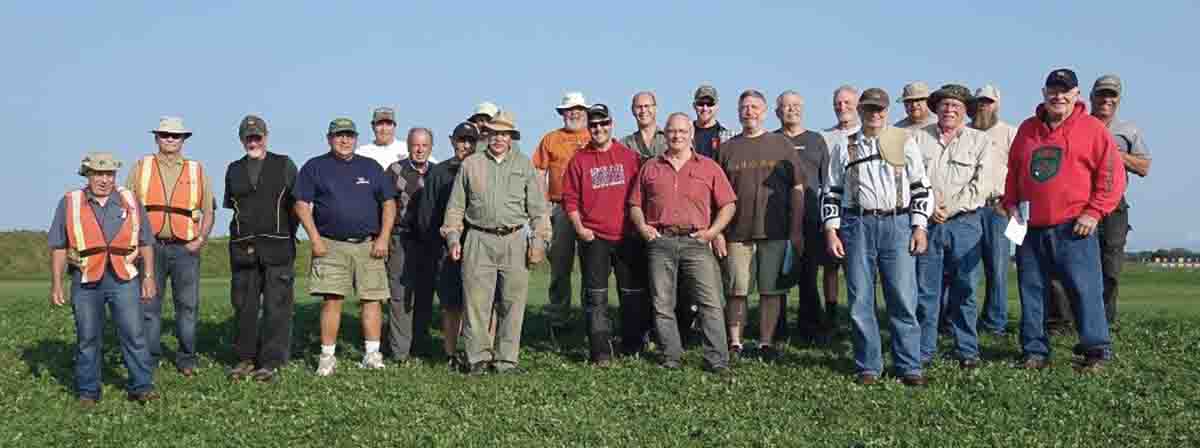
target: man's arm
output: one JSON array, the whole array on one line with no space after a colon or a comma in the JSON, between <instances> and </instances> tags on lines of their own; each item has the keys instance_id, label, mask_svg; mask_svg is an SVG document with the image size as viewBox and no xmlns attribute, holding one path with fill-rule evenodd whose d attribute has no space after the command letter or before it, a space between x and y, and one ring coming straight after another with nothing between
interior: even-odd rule
<instances>
[{"instance_id":1,"label":"man's arm","mask_svg":"<svg viewBox=\"0 0 1200 448\"><path fill-rule=\"evenodd\" d=\"M50 300L52 305L61 306L66 303L65 291L63 283L63 278L66 264L67 252L65 248L50 249L51 261L51 289Z\"/></svg>"},{"instance_id":2,"label":"man's arm","mask_svg":"<svg viewBox=\"0 0 1200 448\"><path fill-rule=\"evenodd\" d=\"M1124 153L1120 153L1125 167L1129 171L1141 177L1147 177L1151 164L1151 159L1142 157L1136 154Z\"/></svg>"},{"instance_id":3,"label":"man's arm","mask_svg":"<svg viewBox=\"0 0 1200 448\"><path fill-rule=\"evenodd\" d=\"M304 200L297 200L293 206L293 210L309 238L312 245L312 256L317 257L324 256L327 252L322 238L317 229L313 218L312 203Z\"/></svg>"},{"instance_id":4,"label":"man's arm","mask_svg":"<svg viewBox=\"0 0 1200 448\"><path fill-rule=\"evenodd\" d=\"M381 204L381 223L379 232L372 246L371 255L377 258L383 258L387 256L390 245L391 232L395 223L396 213L396 199L386 199Z\"/></svg>"},{"instance_id":5,"label":"man's arm","mask_svg":"<svg viewBox=\"0 0 1200 448\"><path fill-rule=\"evenodd\" d=\"M1093 160L1095 160L1095 168L1092 173L1092 185L1091 194L1086 205L1081 213L1096 221L1116 208L1125 191L1126 177L1123 172L1124 168L1117 148L1109 132L1098 132L1093 145Z\"/></svg>"},{"instance_id":6,"label":"man's arm","mask_svg":"<svg viewBox=\"0 0 1200 448\"><path fill-rule=\"evenodd\" d=\"M140 302L147 305L157 294L157 288L155 272L154 268L155 264L153 247L149 245L141 245L139 248L140 257L143 259L141 272L142 280Z\"/></svg>"},{"instance_id":7,"label":"man's arm","mask_svg":"<svg viewBox=\"0 0 1200 448\"><path fill-rule=\"evenodd\" d=\"M204 192L201 199L201 209L202 215L200 224L199 235L194 239L186 244L186 249L193 254L198 254L206 243L212 230L215 221L214 212L215 200L212 193L211 184L206 171L202 170L201 177L202 187Z\"/></svg>"},{"instance_id":8,"label":"man's arm","mask_svg":"<svg viewBox=\"0 0 1200 448\"><path fill-rule=\"evenodd\" d=\"M545 248L546 244L552 239L552 228L550 224L550 207L546 198L546 191L531 174L528 178L525 188L526 211L531 220L532 234L531 246L541 249Z\"/></svg>"},{"instance_id":9,"label":"man's arm","mask_svg":"<svg viewBox=\"0 0 1200 448\"><path fill-rule=\"evenodd\" d=\"M445 239L448 248L452 250L459 248L464 221L464 214L466 202L466 183L468 176L469 167L465 160L454 180L440 232Z\"/></svg>"}]
</instances>

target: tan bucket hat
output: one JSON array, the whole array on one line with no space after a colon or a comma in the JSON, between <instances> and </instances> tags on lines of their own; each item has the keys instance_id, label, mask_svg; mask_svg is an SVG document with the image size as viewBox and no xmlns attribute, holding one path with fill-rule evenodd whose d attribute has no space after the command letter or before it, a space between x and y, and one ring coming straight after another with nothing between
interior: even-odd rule
<instances>
[{"instance_id":1,"label":"tan bucket hat","mask_svg":"<svg viewBox=\"0 0 1200 448\"><path fill-rule=\"evenodd\" d=\"M928 98L930 95L930 88L924 81L914 81L904 86L902 90L902 96L896 101L899 103L912 100L920 100Z\"/></svg>"},{"instance_id":2,"label":"tan bucket hat","mask_svg":"<svg viewBox=\"0 0 1200 448\"><path fill-rule=\"evenodd\" d=\"M122 166L122 162L115 159L112 153L106 152L90 152L82 159L78 174L86 177L90 171L107 171L116 172Z\"/></svg>"},{"instance_id":3,"label":"tan bucket hat","mask_svg":"<svg viewBox=\"0 0 1200 448\"><path fill-rule=\"evenodd\" d=\"M150 131L152 133L160 133L181 134L187 136L191 136L192 132L185 127L182 118L170 116L161 117L157 128Z\"/></svg>"},{"instance_id":4,"label":"tan bucket hat","mask_svg":"<svg viewBox=\"0 0 1200 448\"><path fill-rule=\"evenodd\" d=\"M482 125L494 133L499 132L509 132L513 133L513 140L520 140L520 133L515 123L515 117L511 112L505 111L501 111L490 121Z\"/></svg>"}]
</instances>

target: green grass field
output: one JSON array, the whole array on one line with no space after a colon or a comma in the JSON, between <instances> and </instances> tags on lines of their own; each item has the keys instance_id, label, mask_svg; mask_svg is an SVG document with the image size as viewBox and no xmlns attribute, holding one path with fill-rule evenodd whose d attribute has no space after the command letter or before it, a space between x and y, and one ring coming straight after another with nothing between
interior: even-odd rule
<instances>
[{"instance_id":1,"label":"green grass field","mask_svg":"<svg viewBox=\"0 0 1200 448\"><path fill-rule=\"evenodd\" d=\"M1131 268L1122 287L1123 330L1115 336L1116 360L1097 376L1079 376L1070 367L1071 336L1054 340L1056 366L1045 372L1027 372L1009 367L1019 353L1016 337L983 339L984 367L972 374L960 372L952 361L938 361L930 371L931 387L916 391L892 382L868 388L853 385L850 343L843 337L831 349L793 344L775 366L748 359L735 364L737 384L724 384L700 370L698 348L689 349L683 371L662 371L650 359L622 359L614 370L597 370L587 366L582 330L556 348L547 338L541 306L545 301L545 273L533 276L522 358L527 375L471 378L447 372L443 357L433 358L418 366L364 372L353 366L362 354L356 307L346 307L337 374L327 379L314 376L318 302L299 295L292 361L279 384L229 383L223 373L231 362L228 281L204 280L199 336L201 375L187 381L165 363L155 379L163 399L144 407L124 401L124 371L110 325L104 352L104 401L91 413L78 410L73 391L73 320L69 309L48 306L46 281L0 281L6 311L0 315L0 395L8 404L0 406L0 444L7 446L467 446L768 445L791 446L1114 446L1200 446L1200 359L1200 274L1180 272L1152 272ZM164 344L169 352L175 346L169 305L164 320Z\"/></svg>"}]
</instances>

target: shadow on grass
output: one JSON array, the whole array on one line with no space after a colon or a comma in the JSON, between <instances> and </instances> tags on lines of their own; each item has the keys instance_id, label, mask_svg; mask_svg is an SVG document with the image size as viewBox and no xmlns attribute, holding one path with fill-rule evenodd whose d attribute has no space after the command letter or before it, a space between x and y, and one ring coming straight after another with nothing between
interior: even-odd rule
<instances>
[{"instance_id":1,"label":"shadow on grass","mask_svg":"<svg viewBox=\"0 0 1200 448\"><path fill-rule=\"evenodd\" d=\"M75 380L75 362L76 344L57 339L44 339L22 349L21 358L28 370L30 377L40 377L48 374L66 391L74 393L76 385ZM115 368L115 364L123 362L118 341L113 332L107 330L104 335L100 353L101 361L101 384L124 387L126 375Z\"/></svg>"}]
</instances>

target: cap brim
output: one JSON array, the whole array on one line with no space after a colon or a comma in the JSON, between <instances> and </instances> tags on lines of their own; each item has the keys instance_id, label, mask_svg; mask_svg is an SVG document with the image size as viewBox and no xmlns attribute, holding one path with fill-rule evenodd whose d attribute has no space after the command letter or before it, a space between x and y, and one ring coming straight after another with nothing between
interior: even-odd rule
<instances>
[{"instance_id":1,"label":"cap brim","mask_svg":"<svg viewBox=\"0 0 1200 448\"><path fill-rule=\"evenodd\" d=\"M868 101L860 101L858 106L874 106L886 109L889 107L888 102L883 101L866 100Z\"/></svg>"},{"instance_id":2,"label":"cap brim","mask_svg":"<svg viewBox=\"0 0 1200 448\"><path fill-rule=\"evenodd\" d=\"M584 104L569 104L567 105L562 105L556 106L556 110L561 111L567 110L575 108L580 108L587 109L591 106Z\"/></svg>"},{"instance_id":3,"label":"cap brim","mask_svg":"<svg viewBox=\"0 0 1200 448\"><path fill-rule=\"evenodd\" d=\"M155 129L148 132L152 134L165 133L183 135L186 137L190 137L193 133L188 130L178 131Z\"/></svg>"}]
</instances>

